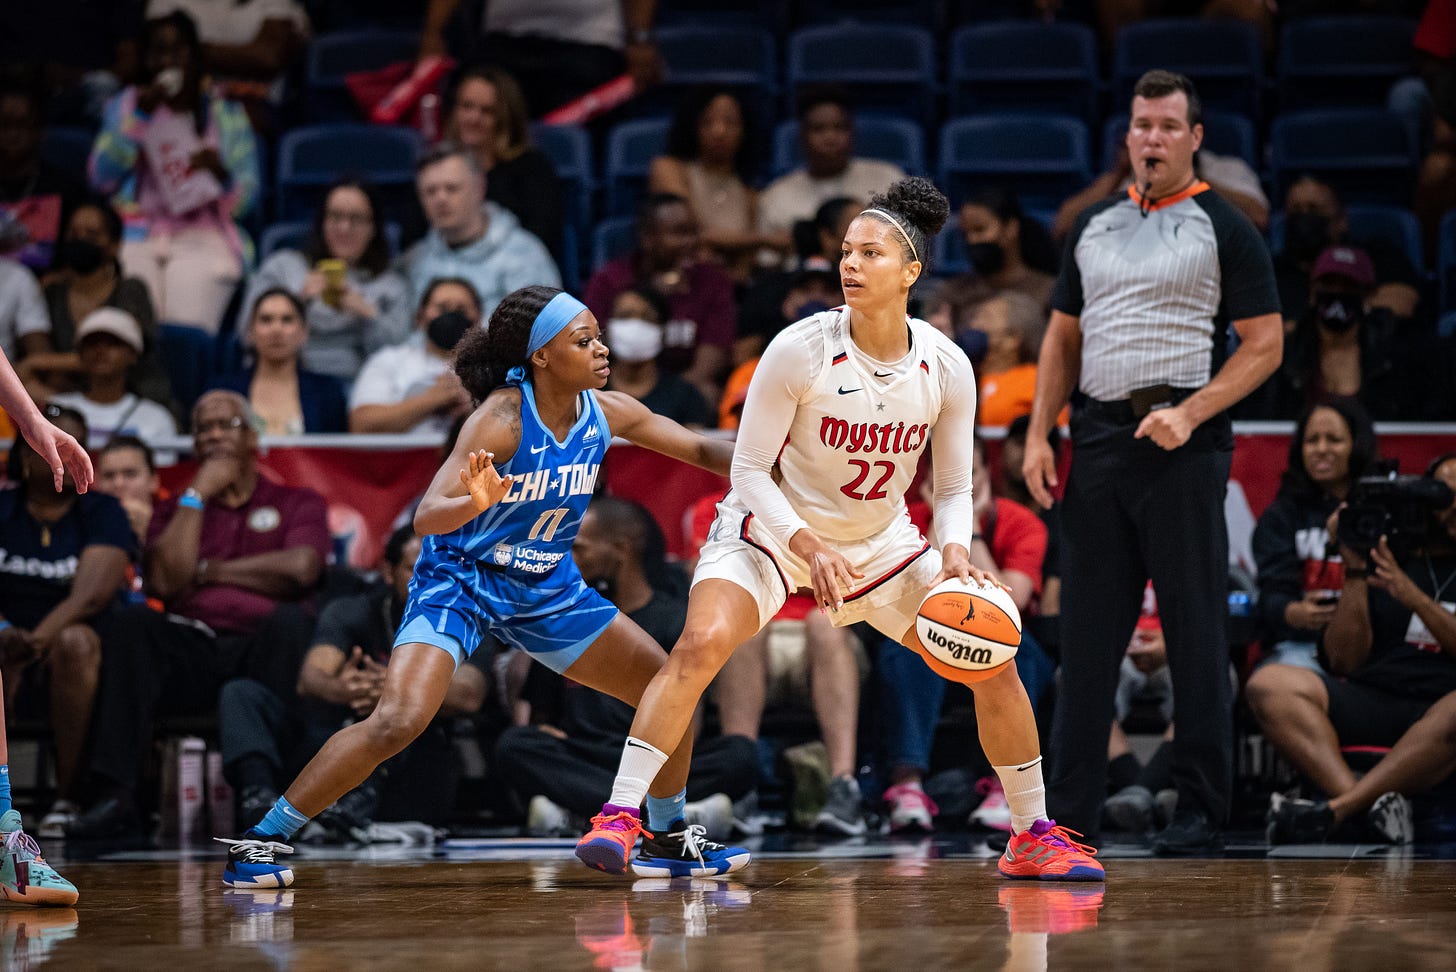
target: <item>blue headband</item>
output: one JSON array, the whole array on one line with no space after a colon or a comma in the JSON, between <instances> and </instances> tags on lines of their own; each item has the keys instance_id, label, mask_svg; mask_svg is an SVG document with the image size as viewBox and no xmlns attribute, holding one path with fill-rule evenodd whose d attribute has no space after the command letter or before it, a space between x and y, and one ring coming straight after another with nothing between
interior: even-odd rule
<instances>
[{"instance_id":1,"label":"blue headband","mask_svg":"<svg viewBox=\"0 0 1456 972\"><path fill-rule=\"evenodd\" d=\"M562 291L550 300L537 315L532 325L526 349L527 358L544 346L564 329L574 318L587 309L586 305L569 293ZM526 379L526 369L519 365L507 371L507 384L518 385Z\"/></svg>"}]
</instances>

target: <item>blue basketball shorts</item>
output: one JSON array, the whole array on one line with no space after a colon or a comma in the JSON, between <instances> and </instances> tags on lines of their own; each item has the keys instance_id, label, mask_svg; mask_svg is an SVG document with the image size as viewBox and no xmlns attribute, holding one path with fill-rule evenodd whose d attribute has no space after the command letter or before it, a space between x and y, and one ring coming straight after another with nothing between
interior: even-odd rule
<instances>
[{"instance_id":1,"label":"blue basketball shorts","mask_svg":"<svg viewBox=\"0 0 1456 972\"><path fill-rule=\"evenodd\" d=\"M444 559L422 554L415 566L401 625L394 647L409 643L432 644L450 653L458 664L475 651L487 633L507 645L522 649L553 671L564 673L606 629L618 613L617 607L586 585L574 563L568 556L548 575L527 582L481 565L472 559Z\"/></svg>"}]
</instances>

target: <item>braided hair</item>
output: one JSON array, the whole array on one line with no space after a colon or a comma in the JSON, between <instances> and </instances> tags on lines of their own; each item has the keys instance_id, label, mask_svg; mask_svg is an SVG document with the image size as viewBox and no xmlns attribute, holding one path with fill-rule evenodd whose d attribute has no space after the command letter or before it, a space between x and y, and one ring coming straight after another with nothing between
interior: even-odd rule
<instances>
[{"instance_id":1,"label":"braided hair","mask_svg":"<svg viewBox=\"0 0 1456 972\"><path fill-rule=\"evenodd\" d=\"M950 211L948 199L931 181L922 177L909 177L895 182L884 192L871 196L867 210L863 215L890 225L896 235L906 241L901 247L903 260L908 263L918 259L922 266L921 277L930 270L930 242L939 232L947 220ZM877 209L892 214L899 225L872 211Z\"/></svg>"},{"instance_id":2,"label":"braided hair","mask_svg":"<svg viewBox=\"0 0 1456 972\"><path fill-rule=\"evenodd\" d=\"M454 369L462 384L478 405L492 392L505 383L508 371L513 367L522 366L530 373L531 368L526 351L533 323L541 311L562 290L542 285L532 285L513 291L502 300L491 315L487 327L468 330L454 351Z\"/></svg>"}]
</instances>

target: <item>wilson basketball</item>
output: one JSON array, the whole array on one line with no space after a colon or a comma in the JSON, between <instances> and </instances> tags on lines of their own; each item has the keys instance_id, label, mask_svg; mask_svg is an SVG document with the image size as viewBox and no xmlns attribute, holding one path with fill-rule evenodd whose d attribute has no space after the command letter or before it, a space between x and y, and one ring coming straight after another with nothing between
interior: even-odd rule
<instances>
[{"instance_id":1,"label":"wilson basketball","mask_svg":"<svg viewBox=\"0 0 1456 972\"><path fill-rule=\"evenodd\" d=\"M916 631L926 663L942 677L961 682L980 681L996 675L1015 657L1021 640L1021 619L1009 593L999 586L963 582L956 577L935 586L923 599L917 613Z\"/></svg>"}]
</instances>

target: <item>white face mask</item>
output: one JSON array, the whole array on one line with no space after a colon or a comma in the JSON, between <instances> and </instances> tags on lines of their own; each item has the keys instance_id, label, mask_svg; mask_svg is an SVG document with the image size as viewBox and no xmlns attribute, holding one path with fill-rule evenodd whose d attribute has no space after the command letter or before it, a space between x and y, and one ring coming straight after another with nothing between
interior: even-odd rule
<instances>
[{"instance_id":1,"label":"white face mask","mask_svg":"<svg viewBox=\"0 0 1456 972\"><path fill-rule=\"evenodd\" d=\"M640 363L656 358L663 348L663 327L640 318L613 318L608 321L606 334L610 355L626 363Z\"/></svg>"}]
</instances>

